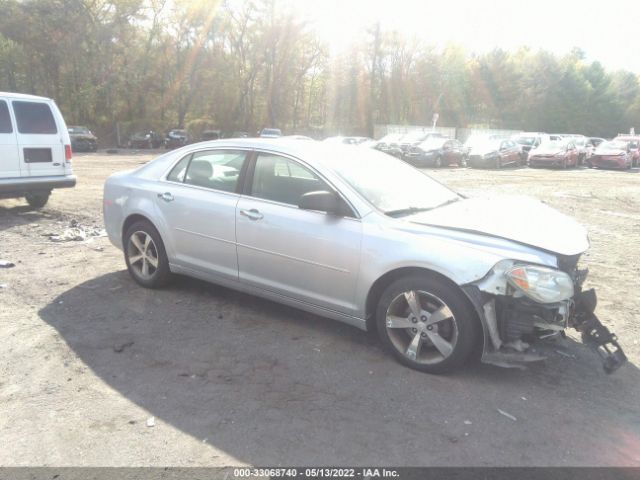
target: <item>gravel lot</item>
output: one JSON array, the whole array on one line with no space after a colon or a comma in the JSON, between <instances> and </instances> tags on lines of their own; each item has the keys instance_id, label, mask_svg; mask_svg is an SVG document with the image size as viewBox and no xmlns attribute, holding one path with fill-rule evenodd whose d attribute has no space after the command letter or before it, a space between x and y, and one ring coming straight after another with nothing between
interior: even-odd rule
<instances>
[{"instance_id":1,"label":"gravel lot","mask_svg":"<svg viewBox=\"0 0 640 480\"><path fill-rule=\"evenodd\" d=\"M404 368L383 352L375 337L354 328L200 281L182 278L163 291L147 291L134 284L127 274L121 253L102 236L83 242L55 242L45 235L62 233L72 222L101 229L102 182L109 174L150 160L151 154L77 155L73 164L80 181L75 189L55 191L43 211L29 211L22 200L0 200L0 258L17 264L0 273L0 337L0 466L96 466L333 465L613 465L640 466L640 329L638 325L640 305L640 171L620 172L582 169L563 171L509 169L501 171L458 169L430 171L436 178L466 194L490 191L535 195L589 227L592 248L584 259L591 271L587 284L598 288L600 317L616 332L631 362L611 377L602 372L599 359L573 336L542 347L550 358L522 372L478 364L451 376L430 376ZM500 414L498 408L516 417L515 421ZM156 425L146 426L152 416Z\"/></svg>"}]
</instances>

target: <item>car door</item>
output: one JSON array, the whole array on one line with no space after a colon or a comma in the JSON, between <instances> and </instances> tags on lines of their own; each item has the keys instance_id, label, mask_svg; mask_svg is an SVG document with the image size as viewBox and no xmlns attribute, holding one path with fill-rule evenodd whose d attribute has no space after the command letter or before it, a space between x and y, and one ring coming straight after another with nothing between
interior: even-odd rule
<instances>
[{"instance_id":1,"label":"car door","mask_svg":"<svg viewBox=\"0 0 640 480\"><path fill-rule=\"evenodd\" d=\"M308 167L294 159L269 153L258 153L247 186L247 195L243 195L237 206L236 225L239 277L242 282L307 303L349 314L356 313L355 294L359 269L362 228L360 220L354 216L341 216L297 208L300 196L309 191L334 190Z\"/></svg>"},{"instance_id":2,"label":"car door","mask_svg":"<svg viewBox=\"0 0 640 480\"><path fill-rule=\"evenodd\" d=\"M5 100L0 100L0 178L15 178L21 176L20 162L16 134L8 105Z\"/></svg>"},{"instance_id":3,"label":"car door","mask_svg":"<svg viewBox=\"0 0 640 480\"><path fill-rule=\"evenodd\" d=\"M248 151L228 149L213 150L209 149L195 152L187 155L177 162L163 181L157 183L156 204L161 217L172 263L192 270L227 279L238 280L238 268L236 252L235 219L235 210L239 197L239 177L247 157Z\"/></svg>"},{"instance_id":4,"label":"car door","mask_svg":"<svg viewBox=\"0 0 640 480\"><path fill-rule=\"evenodd\" d=\"M45 101L27 100L13 100L11 103L17 127L17 138L19 154L20 168L22 176L38 176L63 175L65 171L65 147L63 139L63 125L58 125L50 105Z\"/></svg>"}]
</instances>

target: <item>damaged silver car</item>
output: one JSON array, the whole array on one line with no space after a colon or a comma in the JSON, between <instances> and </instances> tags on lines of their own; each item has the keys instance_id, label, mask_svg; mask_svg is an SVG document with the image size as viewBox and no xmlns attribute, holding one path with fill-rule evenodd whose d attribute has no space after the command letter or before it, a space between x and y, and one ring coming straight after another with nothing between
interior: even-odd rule
<instances>
[{"instance_id":1,"label":"damaged silver car","mask_svg":"<svg viewBox=\"0 0 640 480\"><path fill-rule=\"evenodd\" d=\"M466 198L400 160L373 150L310 142L258 139L237 139L192 144L162 156L134 171L115 174L106 181L104 192L104 222L112 243L123 250L127 268L135 281L146 288L164 287L174 273L187 275L257 295L369 330L376 329L383 343L402 364L435 374L459 368L479 349L484 362L510 366L539 358L527 351L535 340L561 334L566 328L575 327L600 354L607 373L617 369L626 359L616 339L595 317L595 291L582 289L588 272L577 264L589 245L586 230L566 216L536 200L524 197Z\"/></svg>"}]
</instances>

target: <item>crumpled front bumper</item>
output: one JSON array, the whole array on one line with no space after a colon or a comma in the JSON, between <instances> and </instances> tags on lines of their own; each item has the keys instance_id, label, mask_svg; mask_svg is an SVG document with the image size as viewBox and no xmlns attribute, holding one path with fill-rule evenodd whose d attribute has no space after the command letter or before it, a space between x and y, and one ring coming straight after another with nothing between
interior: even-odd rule
<instances>
[{"instance_id":1,"label":"crumpled front bumper","mask_svg":"<svg viewBox=\"0 0 640 480\"><path fill-rule=\"evenodd\" d=\"M596 351L601 358L604 371L611 374L626 362L627 358L618 342L618 338L605 327L595 314L597 299L594 289L582 291L581 285L586 275L586 269L582 278L576 282L576 292L572 298L558 304L549 305L537 304L523 297L519 299L507 296L500 296L483 291L476 285L468 285L461 287L474 307L482 323L484 338L482 357L483 362L505 367L524 368L524 364L545 359L542 355L530 351L528 343L523 341L516 333L523 332L527 339L534 337L541 339L564 333L565 328L572 327L581 333L583 342Z\"/></svg>"}]
</instances>

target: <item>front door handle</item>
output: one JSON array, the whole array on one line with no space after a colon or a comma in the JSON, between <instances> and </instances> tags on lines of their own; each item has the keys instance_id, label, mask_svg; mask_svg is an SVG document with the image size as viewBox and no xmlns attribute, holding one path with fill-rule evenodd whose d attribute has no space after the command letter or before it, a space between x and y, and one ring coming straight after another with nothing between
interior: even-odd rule
<instances>
[{"instance_id":1,"label":"front door handle","mask_svg":"<svg viewBox=\"0 0 640 480\"><path fill-rule=\"evenodd\" d=\"M174 199L173 195L169 192L166 192L162 193L158 193L157 195L158 197L166 202L170 202L174 200Z\"/></svg>"},{"instance_id":2,"label":"front door handle","mask_svg":"<svg viewBox=\"0 0 640 480\"><path fill-rule=\"evenodd\" d=\"M255 221L263 218L263 215L256 209L252 209L250 210L240 210L239 214Z\"/></svg>"}]
</instances>

